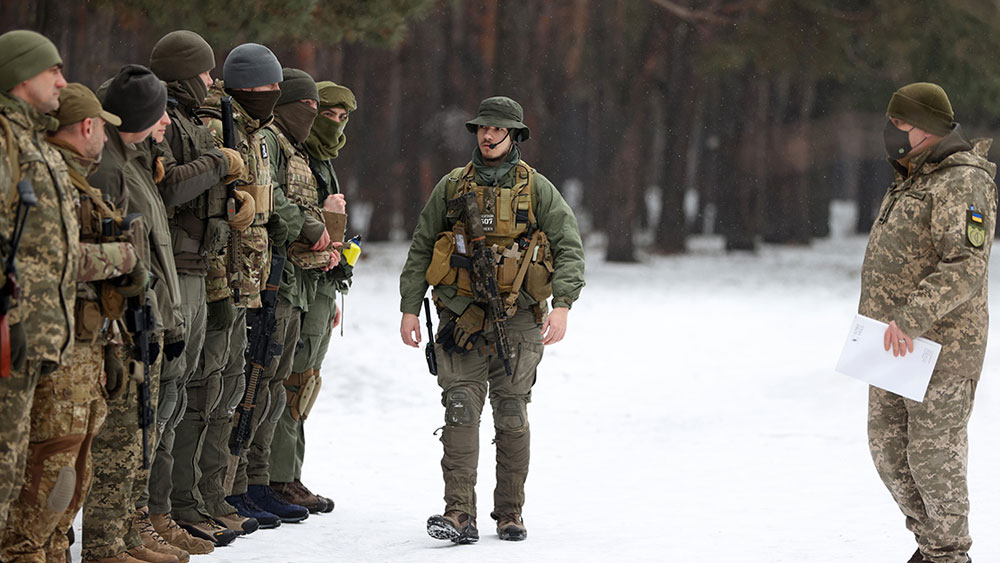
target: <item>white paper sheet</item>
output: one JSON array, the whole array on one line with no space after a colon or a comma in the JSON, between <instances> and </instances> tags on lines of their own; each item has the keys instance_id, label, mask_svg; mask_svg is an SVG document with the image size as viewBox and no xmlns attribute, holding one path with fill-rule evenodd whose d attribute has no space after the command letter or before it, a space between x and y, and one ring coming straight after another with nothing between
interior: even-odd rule
<instances>
[{"instance_id":1,"label":"white paper sheet","mask_svg":"<svg viewBox=\"0 0 1000 563\"><path fill-rule=\"evenodd\" d=\"M940 353L941 345L925 338L914 339L914 351L898 357L893 356L892 351L884 350L884 334L888 324L857 314L852 325L836 368L837 372L860 380L880 388L916 401L922 402L934 368Z\"/></svg>"}]
</instances>

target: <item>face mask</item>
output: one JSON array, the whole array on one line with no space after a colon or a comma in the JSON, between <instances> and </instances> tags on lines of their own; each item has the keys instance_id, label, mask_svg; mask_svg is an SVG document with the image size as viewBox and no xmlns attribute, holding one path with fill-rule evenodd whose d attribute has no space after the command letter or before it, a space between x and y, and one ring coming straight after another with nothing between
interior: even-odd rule
<instances>
[{"instance_id":1,"label":"face mask","mask_svg":"<svg viewBox=\"0 0 1000 563\"><path fill-rule=\"evenodd\" d=\"M281 94L280 90L254 92L242 90L234 90L226 89L227 93L231 95L247 113L250 117L259 121L265 120L271 116L275 105Z\"/></svg>"},{"instance_id":2,"label":"face mask","mask_svg":"<svg viewBox=\"0 0 1000 563\"><path fill-rule=\"evenodd\" d=\"M887 154L891 160L898 160L904 157L912 151L915 147L910 144L909 137L909 130L903 131L899 129L889 119L883 132L883 138ZM926 139L926 138L916 145L920 146Z\"/></svg>"},{"instance_id":3,"label":"face mask","mask_svg":"<svg viewBox=\"0 0 1000 563\"><path fill-rule=\"evenodd\" d=\"M308 137L310 130L317 115L317 110L301 102L286 103L276 107L274 111L276 119L284 130L291 136L295 144L300 144Z\"/></svg>"}]
</instances>

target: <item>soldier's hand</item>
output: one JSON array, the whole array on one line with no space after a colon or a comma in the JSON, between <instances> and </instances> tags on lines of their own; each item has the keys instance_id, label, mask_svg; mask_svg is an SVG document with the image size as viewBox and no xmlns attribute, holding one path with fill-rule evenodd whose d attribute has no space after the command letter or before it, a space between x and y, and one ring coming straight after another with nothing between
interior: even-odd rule
<instances>
[{"instance_id":1,"label":"soldier's hand","mask_svg":"<svg viewBox=\"0 0 1000 563\"><path fill-rule=\"evenodd\" d=\"M328 231L325 227L323 232L319 239L309 249L315 252L324 250L330 245L331 239Z\"/></svg>"},{"instance_id":2,"label":"soldier's hand","mask_svg":"<svg viewBox=\"0 0 1000 563\"><path fill-rule=\"evenodd\" d=\"M338 213L346 213L346 202L343 194L331 194L324 201L323 207L327 211Z\"/></svg>"},{"instance_id":3,"label":"soldier's hand","mask_svg":"<svg viewBox=\"0 0 1000 563\"><path fill-rule=\"evenodd\" d=\"M339 306L335 303L334 303L336 310L335 316L333 322L331 329L333 329L340 325L341 321L341 310Z\"/></svg>"},{"instance_id":4,"label":"soldier's hand","mask_svg":"<svg viewBox=\"0 0 1000 563\"><path fill-rule=\"evenodd\" d=\"M239 152L233 149L222 147L219 150L221 151L227 162L227 173L223 180L224 183L228 184L242 177L244 169L243 161Z\"/></svg>"},{"instance_id":5,"label":"soldier's hand","mask_svg":"<svg viewBox=\"0 0 1000 563\"><path fill-rule=\"evenodd\" d=\"M341 258L341 254L335 249L332 248L329 250L330 254L330 259L328 265L322 269L323 272L328 271L332 269L338 265Z\"/></svg>"},{"instance_id":6,"label":"soldier's hand","mask_svg":"<svg viewBox=\"0 0 1000 563\"><path fill-rule=\"evenodd\" d=\"M145 292L148 282L149 275L145 264L137 258L135 265L130 273L123 277L124 284L114 288L117 292L126 297L137 297Z\"/></svg>"},{"instance_id":7,"label":"soldier's hand","mask_svg":"<svg viewBox=\"0 0 1000 563\"><path fill-rule=\"evenodd\" d=\"M563 339L566 333L568 316L569 309L564 307L555 307L548 315L541 329L544 346L557 343Z\"/></svg>"},{"instance_id":8,"label":"soldier's hand","mask_svg":"<svg viewBox=\"0 0 1000 563\"><path fill-rule=\"evenodd\" d=\"M403 313L402 316L400 333L404 344L413 347L419 347L421 340L419 316L409 313Z\"/></svg>"},{"instance_id":9,"label":"soldier's hand","mask_svg":"<svg viewBox=\"0 0 1000 563\"><path fill-rule=\"evenodd\" d=\"M895 321L891 321L884 335L884 347L887 352L891 349L894 357L905 356L907 352L913 352L914 348L912 339L903 332L898 326Z\"/></svg>"}]
</instances>

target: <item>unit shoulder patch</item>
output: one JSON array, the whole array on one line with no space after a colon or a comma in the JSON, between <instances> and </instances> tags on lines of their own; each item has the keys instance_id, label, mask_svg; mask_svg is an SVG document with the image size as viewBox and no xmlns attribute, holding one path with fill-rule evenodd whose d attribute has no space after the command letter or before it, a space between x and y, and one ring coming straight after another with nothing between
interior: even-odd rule
<instances>
[{"instance_id":1,"label":"unit shoulder patch","mask_svg":"<svg viewBox=\"0 0 1000 563\"><path fill-rule=\"evenodd\" d=\"M983 217L981 213L975 211L974 207L970 207L966 213L967 218L966 223L966 233L969 244L974 247L981 247L986 241L987 235Z\"/></svg>"}]
</instances>

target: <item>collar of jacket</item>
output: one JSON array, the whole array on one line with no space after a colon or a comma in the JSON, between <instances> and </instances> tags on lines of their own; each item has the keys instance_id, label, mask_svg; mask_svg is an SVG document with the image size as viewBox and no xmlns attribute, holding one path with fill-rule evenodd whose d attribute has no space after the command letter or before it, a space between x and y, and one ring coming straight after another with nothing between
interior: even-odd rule
<instances>
[{"instance_id":1,"label":"collar of jacket","mask_svg":"<svg viewBox=\"0 0 1000 563\"><path fill-rule=\"evenodd\" d=\"M59 138L52 137L48 137L47 141L61 153L67 165L85 178L89 176L97 167L99 163L97 160L88 158L79 153L75 146Z\"/></svg>"},{"instance_id":2,"label":"collar of jacket","mask_svg":"<svg viewBox=\"0 0 1000 563\"><path fill-rule=\"evenodd\" d=\"M0 109L8 119L23 128L36 131L55 131L58 127L58 122L54 117L40 112L33 106L21 99L6 93L0 93Z\"/></svg>"}]
</instances>

